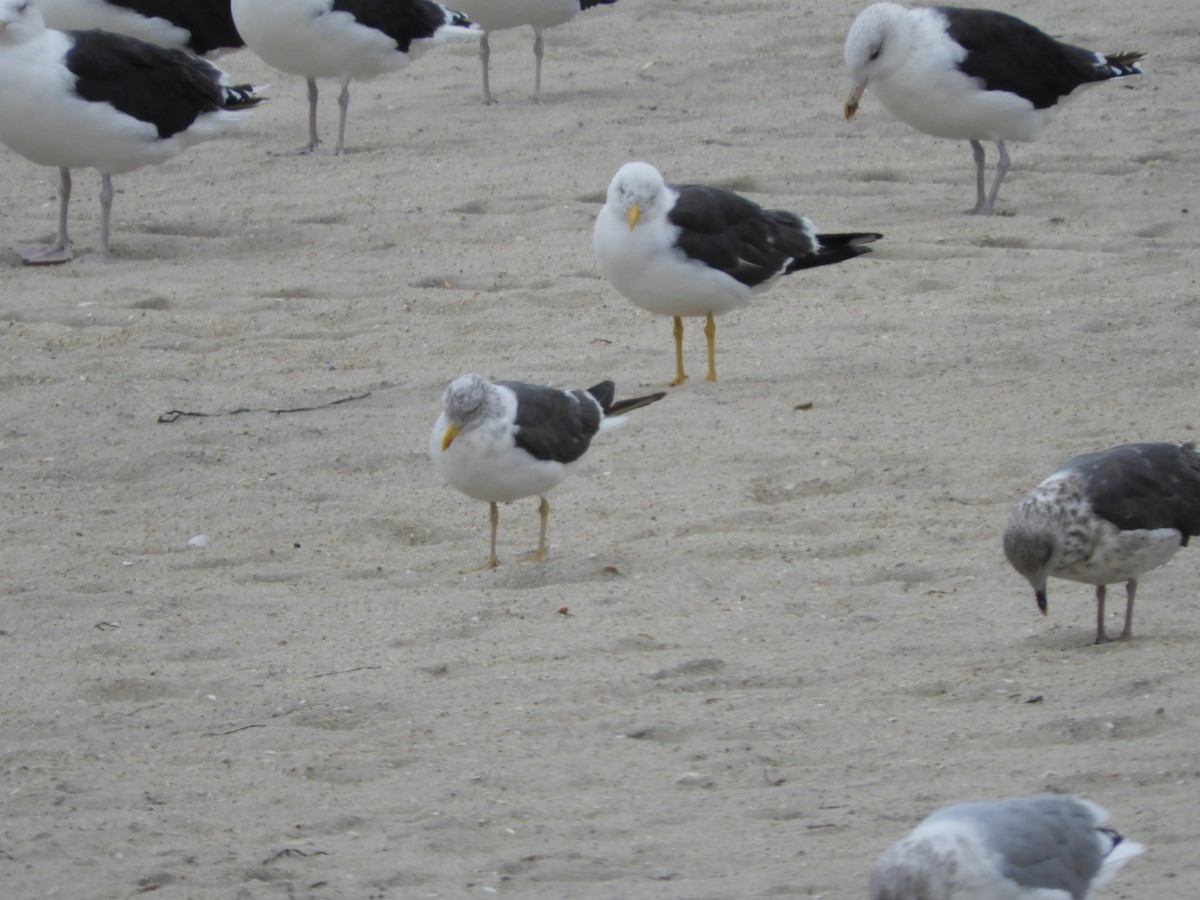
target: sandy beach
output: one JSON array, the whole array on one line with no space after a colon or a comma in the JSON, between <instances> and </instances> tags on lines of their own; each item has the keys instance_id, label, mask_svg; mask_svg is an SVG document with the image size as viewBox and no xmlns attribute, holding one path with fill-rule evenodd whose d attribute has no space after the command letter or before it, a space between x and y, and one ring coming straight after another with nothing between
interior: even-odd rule
<instances>
[{"instance_id":1,"label":"sandy beach","mask_svg":"<svg viewBox=\"0 0 1200 900\"><path fill-rule=\"evenodd\" d=\"M530 30L492 35L492 108L482 104L475 46L438 47L396 75L353 85L345 156L271 157L306 140L305 84L240 51L219 61L237 79L271 86L247 125L164 164L117 177L111 260L35 269L0 254L0 560L4 799L0 870L11 898L627 898L864 898L875 857L934 808L958 801L1059 791L1099 802L1148 852L1120 872L1104 897L1170 900L1199 896L1200 558L1192 547L1141 581L1132 641L1095 646L1092 588L1052 581L1047 617L1002 554L1001 530L1024 494L1069 457L1129 441L1197 438L1200 316L1200 20L1192 0L1004 5L1057 37L1102 51L1146 50L1145 75L1098 86L1062 110L1044 142L1018 145L994 218L960 216L975 198L969 146L924 136L893 119L868 90L856 120L844 122L843 37L862 4L621 0L547 32L542 104L534 104ZM867 257L790 276L718 325L718 382L705 383L702 322L689 320L684 349L692 379L596 443L577 472L553 493L546 564L517 562L537 541L536 498L501 507L498 571L460 574L487 555L487 508L443 484L426 451L444 385L464 372L578 388L612 377L622 397L649 390L674 372L671 321L636 308L599 277L591 230L613 172L636 157L654 162L670 181L711 183L810 217L824 230L883 232ZM46 238L56 230L58 174L5 150L0 247ZM77 250L97 244L99 176L78 171L71 214ZM337 85L322 82L321 133L335 138Z\"/></svg>"}]
</instances>

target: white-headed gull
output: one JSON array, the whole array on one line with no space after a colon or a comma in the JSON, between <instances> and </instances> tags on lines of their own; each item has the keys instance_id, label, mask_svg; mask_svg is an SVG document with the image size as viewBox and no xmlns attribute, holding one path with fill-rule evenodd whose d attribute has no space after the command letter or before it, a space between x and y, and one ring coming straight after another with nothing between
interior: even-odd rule
<instances>
[{"instance_id":1,"label":"white-headed gull","mask_svg":"<svg viewBox=\"0 0 1200 900\"><path fill-rule=\"evenodd\" d=\"M716 380L714 318L746 304L753 295L767 289L780 277L803 269L838 263L870 251L865 245L882 237L876 233L819 234L810 219L786 211L766 209L728 190L696 184L680 185L666 183L658 169L644 161L623 164L609 184L606 202L595 221L593 245L601 273L622 294L644 310L673 317L677 370L672 386L687 380L682 361L683 317L705 317L709 362L707 380Z\"/></svg>"},{"instance_id":2,"label":"white-headed gull","mask_svg":"<svg viewBox=\"0 0 1200 900\"><path fill-rule=\"evenodd\" d=\"M1140 74L1141 51L1105 55L1057 41L1017 17L989 10L942 7L907 8L888 1L867 7L855 18L845 42L844 57L853 85L845 106L846 119L853 117L869 84L890 113L915 129L939 137L970 141L976 165L977 202L971 213L990 215L1010 162L1005 141L1039 141L1058 106L1081 88L1117 77ZM982 141L996 142L999 158L992 187L985 192L985 156Z\"/></svg>"}]
</instances>

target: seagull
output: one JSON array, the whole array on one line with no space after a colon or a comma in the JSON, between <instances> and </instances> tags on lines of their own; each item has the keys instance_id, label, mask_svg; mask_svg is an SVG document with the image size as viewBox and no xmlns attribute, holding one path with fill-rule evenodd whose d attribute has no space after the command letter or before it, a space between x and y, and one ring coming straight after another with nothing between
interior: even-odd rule
<instances>
[{"instance_id":1,"label":"seagull","mask_svg":"<svg viewBox=\"0 0 1200 900\"><path fill-rule=\"evenodd\" d=\"M545 495L562 481L588 449L593 437L625 425L624 414L662 399L664 392L614 402L615 384L606 380L586 390L560 390L546 386L510 381L491 382L479 374L466 374L452 381L443 395L443 411L435 423L429 444L433 463L449 484L464 494L490 503L490 554L481 569L495 569L499 564L496 552L498 503L539 495L540 535L538 549L528 556L527 561L545 562L549 504Z\"/></svg>"},{"instance_id":2,"label":"seagull","mask_svg":"<svg viewBox=\"0 0 1200 900\"><path fill-rule=\"evenodd\" d=\"M309 143L294 154L314 154L319 144L316 126L317 78L337 78L341 84L338 141L334 154L343 154L350 81L373 78L398 69L429 48L456 38L479 38L481 32L460 13L428 0L232 0L232 12L236 27L250 49L275 69L307 78L309 106Z\"/></svg>"},{"instance_id":3,"label":"seagull","mask_svg":"<svg viewBox=\"0 0 1200 900\"><path fill-rule=\"evenodd\" d=\"M533 29L535 36L533 47L536 63L534 101L540 101L542 63L544 50L543 30L566 23L585 10L600 5L612 4L617 0L454 0L464 13L484 30L480 43L484 105L490 105L496 102L489 89L489 63L490 51L488 35L492 32L527 25Z\"/></svg>"},{"instance_id":4,"label":"seagull","mask_svg":"<svg viewBox=\"0 0 1200 900\"><path fill-rule=\"evenodd\" d=\"M233 22L229 0L103 0L39 0L47 27L59 30L85 30L95 28L131 36L163 47L189 50L196 55L215 57L244 46Z\"/></svg>"},{"instance_id":5,"label":"seagull","mask_svg":"<svg viewBox=\"0 0 1200 900\"><path fill-rule=\"evenodd\" d=\"M707 380L716 381L714 317L745 305L753 294L766 290L780 277L802 269L842 262L870 251L862 245L883 237L876 233L818 234L811 220L782 210L766 210L737 194L716 187L668 184L655 166L635 160L620 167L608 188L606 202L595 221L593 245L602 275L633 304L656 314L673 316L677 374L670 387L686 382L682 355L683 317L705 317L709 364Z\"/></svg>"},{"instance_id":6,"label":"seagull","mask_svg":"<svg viewBox=\"0 0 1200 900\"><path fill-rule=\"evenodd\" d=\"M1125 863L1144 852L1145 846L1125 839L1115 829L1099 827L1110 815L1095 803L1071 797L1045 794L1033 797L957 804L936 811L921 822L909 835L889 848L877 862L870 880L870 900L1085 900L1094 897Z\"/></svg>"},{"instance_id":7,"label":"seagull","mask_svg":"<svg viewBox=\"0 0 1200 900\"><path fill-rule=\"evenodd\" d=\"M1109 640L1105 630L1105 585L1125 581L1127 598L1125 625L1118 639L1129 640L1138 576L1167 563L1191 537L1200 535L1200 455L1192 443L1133 443L1077 457L1041 482L1014 512L1004 533L1004 551L1011 564L1034 588L1037 604L1044 615L1047 611L1046 585L1050 576L1096 585L1098 645Z\"/></svg>"},{"instance_id":8,"label":"seagull","mask_svg":"<svg viewBox=\"0 0 1200 900\"><path fill-rule=\"evenodd\" d=\"M67 226L72 168L96 168L102 177L100 257L108 257L113 188L111 175L166 161L194 144L213 138L248 115L247 110L262 100L251 85L230 86L228 77L213 64L179 50L169 50L128 37L100 31L68 32L46 29L39 7L31 0L0 0L0 142L34 163L60 168L61 186L58 238L54 246L17 250L27 264L64 263L73 257Z\"/></svg>"},{"instance_id":9,"label":"seagull","mask_svg":"<svg viewBox=\"0 0 1200 900\"><path fill-rule=\"evenodd\" d=\"M1059 42L1018 18L991 10L942 7L907 8L886 1L866 8L854 19L843 50L853 86L844 108L846 119L853 118L868 84L873 85L883 105L901 121L932 136L970 141L977 170L977 202L970 214L992 215L998 190L1011 164L1005 141L1039 141L1059 104L1084 87L1114 78L1142 74L1136 64L1145 53L1127 52L1105 55ZM986 194L984 189L985 155L982 141L995 141L999 155L994 181Z\"/></svg>"}]
</instances>

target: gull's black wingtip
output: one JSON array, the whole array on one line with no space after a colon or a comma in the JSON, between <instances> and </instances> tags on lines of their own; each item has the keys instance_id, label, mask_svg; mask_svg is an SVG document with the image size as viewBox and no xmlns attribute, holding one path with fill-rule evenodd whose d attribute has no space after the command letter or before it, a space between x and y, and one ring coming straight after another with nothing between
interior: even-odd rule
<instances>
[{"instance_id":1,"label":"gull's black wingtip","mask_svg":"<svg viewBox=\"0 0 1200 900\"><path fill-rule=\"evenodd\" d=\"M605 410L605 415L614 416L622 414L647 406L663 398L668 394L665 392L658 392L653 394L635 398L630 398L617 401Z\"/></svg>"},{"instance_id":2,"label":"gull's black wingtip","mask_svg":"<svg viewBox=\"0 0 1200 900\"><path fill-rule=\"evenodd\" d=\"M227 85L223 87L224 97L223 108L227 110L238 110L251 108L268 99L256 93L262 88L251 84L242 84L238 85Z\"/></svg>"}]
</instances>

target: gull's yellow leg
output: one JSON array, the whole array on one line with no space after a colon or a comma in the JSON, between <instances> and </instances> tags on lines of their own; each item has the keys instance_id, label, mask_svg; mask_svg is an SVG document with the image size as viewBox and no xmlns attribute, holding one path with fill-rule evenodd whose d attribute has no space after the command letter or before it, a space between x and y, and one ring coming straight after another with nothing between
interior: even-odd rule
<instances>
[{"instance_id":1,"label":"gull's yellow leg","mask_svg":"<svg viewBox=\"0 0 1200 900\"><path fill-rule=\"evenodd\" d=\"M462 575L478 571L493 570L499 567L499 561L496 552L496 541L499 516L497 503L491 501L489 514L490 530L490 552L487 561L482 565L476 568L463 570Z\"/></svg>"},{"instance_id":2,"label":"gull's yellow leg","mask_svg":"<svg viewBox=\"0 0 1200 900\"><path fill-rule=\"evenodd\" d=\"M538 510L540 518L540 535L538 548L527 555L523 560L527 562L543 562L547 559L546 540L548 521L550 506L546 498L542 497Z\"/></svg>"},{"instance_id":3,"label":"gull's yellow leg","mask_svg":"<svg viewBox=\"0 0 1200 900\"><path fill-rule=\"evenodd\" d=\"M683 359L683 342L684 328L682 318L677 315L674 319L674 327L673 332L676 351L676 375L674 380L669 383L669 386L677 386L688 380L684 370Z\"/></svg>"},{"instance_id":4,"label":"gull's yellow leg","mask_svg":"<svg viewBox=\"0 0 1200 900\"><path fill-rule=\"evenodd\" d=\"M706 380L711 381L717 381L715 361L715 345L716 327L714 318L711 312L707 314L707 319L704 331L707 339L709 368Z\"/></svg>"}]
</instances>

